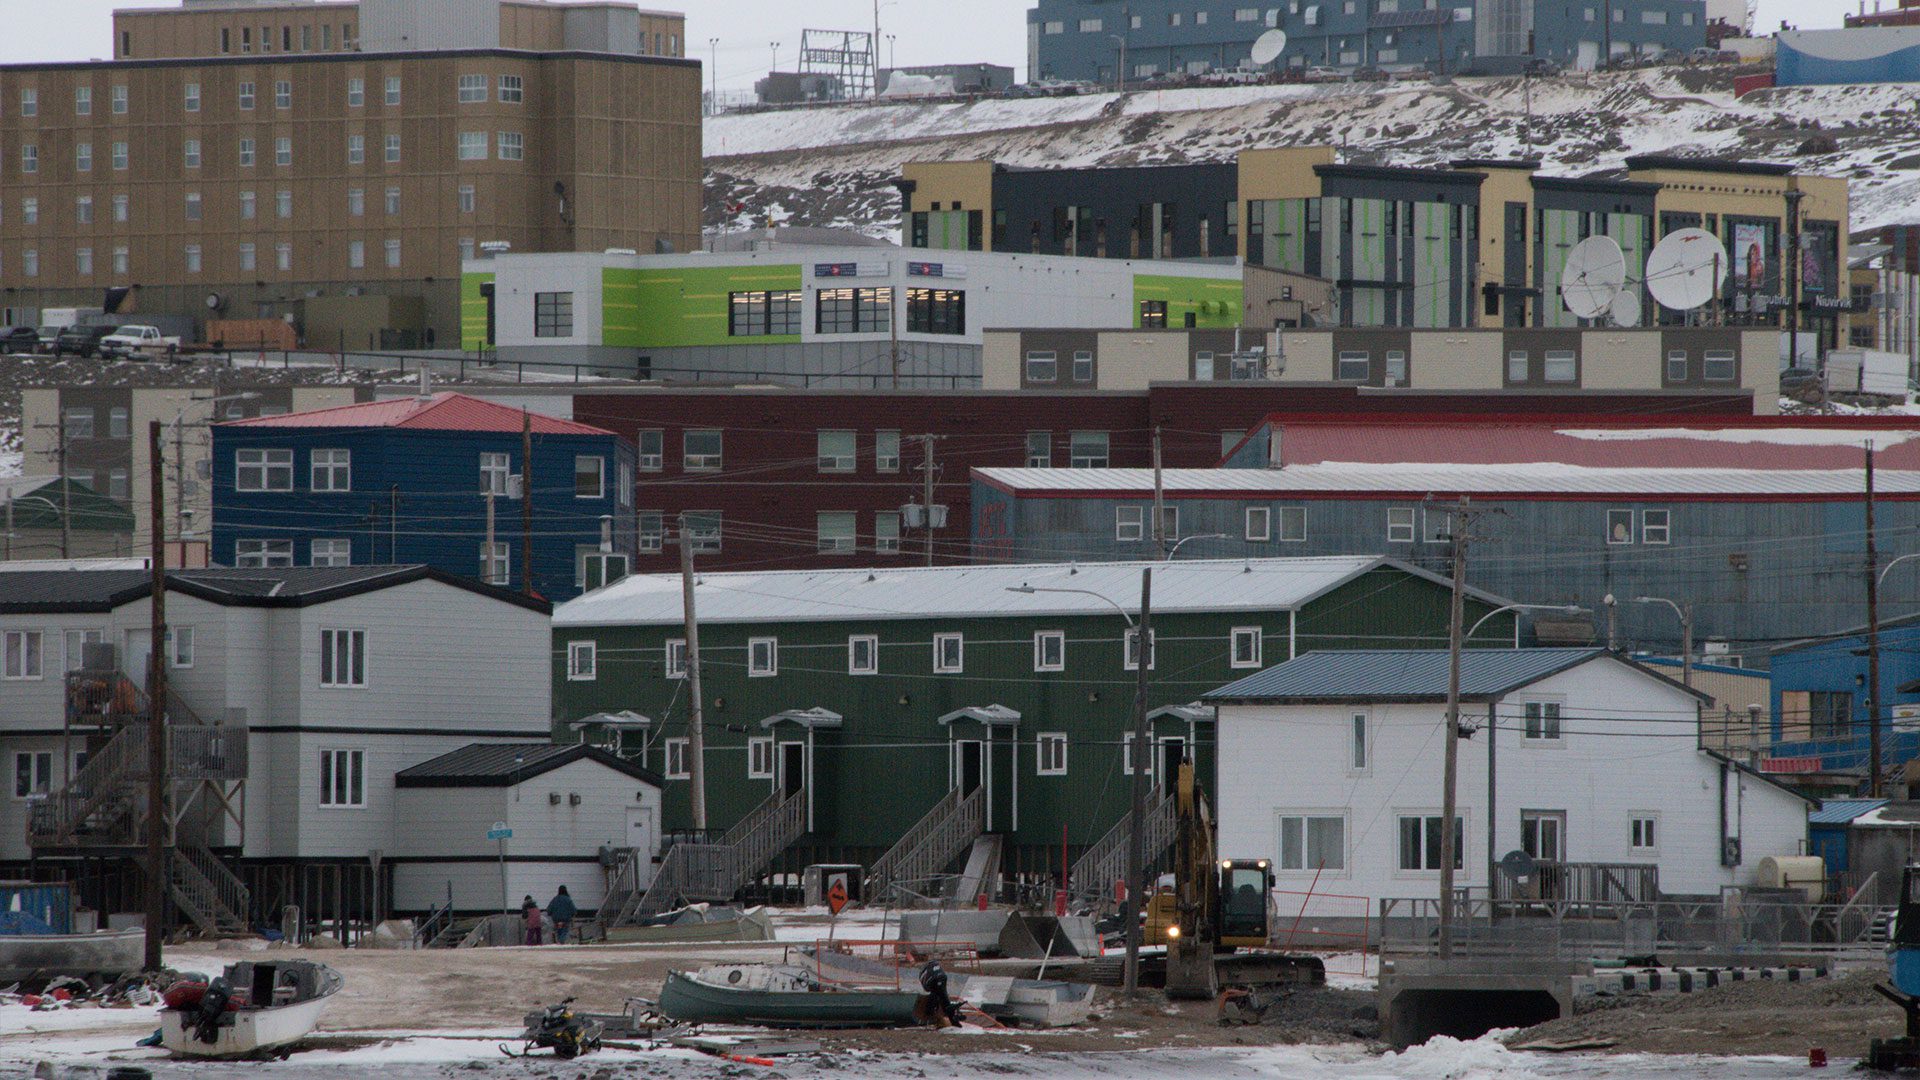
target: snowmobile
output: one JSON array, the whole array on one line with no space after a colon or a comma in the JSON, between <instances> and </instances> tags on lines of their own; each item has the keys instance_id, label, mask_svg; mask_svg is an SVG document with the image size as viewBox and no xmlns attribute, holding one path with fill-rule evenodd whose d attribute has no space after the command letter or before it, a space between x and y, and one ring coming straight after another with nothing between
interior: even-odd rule
<instances>
[{"instance_id":1,"label":"snowmobile","mask_svg":"<svg viewBox=\"0 0 1920 1080\"><path fill-rule=\"evenodd\" d=\"M575 999L571 997L526 1016L527 1028L522 1037L524 1044L522 1050L516 1053L503 1044L500 1048L508 1057L525 1057L537 1050L551 1049L559 1059L569 1060L601 1047L604 1027L600 1021L578 1015L571 1007Z\"/></svg>"}]
</instances>

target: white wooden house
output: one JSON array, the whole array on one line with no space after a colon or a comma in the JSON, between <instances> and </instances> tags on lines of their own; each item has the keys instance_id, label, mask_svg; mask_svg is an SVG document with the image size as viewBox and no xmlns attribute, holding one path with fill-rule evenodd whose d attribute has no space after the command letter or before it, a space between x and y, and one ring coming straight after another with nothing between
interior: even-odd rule
<instances>
[{"instance_id":1,"label":"white wooden house","mask_svg":"<svg viewBox=\"0 0 1920 1080\"><path fill-rule=\"evenodd\" d=\"M1751 884L1761 858L1805 852L1808 803L1801 796L1698 744L1698 712L1706 695L1601 649L1471 649L1463 655L1462 728L1470 732L1459 745L1457 801L1461 848L1455 886L1484 896L1499 859L1518 849L1563 872L1538 874L1538 887L1574 889L1578 864L1657 867L1661 894L1715 894L1721 886ZM1364 897L1375 912L1382 897L1431 897L1438 883L1448 654L1443 650L1313 652L1215 690L1206 699L1218 707L1218 810L1220 850L1228 857L1274 859L1280 889Z\"/></svg>"}]
</instances>

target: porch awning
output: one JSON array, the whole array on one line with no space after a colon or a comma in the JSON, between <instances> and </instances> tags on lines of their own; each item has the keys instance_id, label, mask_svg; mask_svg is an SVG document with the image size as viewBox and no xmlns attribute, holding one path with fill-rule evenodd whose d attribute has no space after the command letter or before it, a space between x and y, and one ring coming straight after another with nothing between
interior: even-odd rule
<instances>
[{"instance_id":1,"label":"porch awning","mask_svg":"<svg viewBox=\"0 0 1920 1080\"><path fill-rule=\"evenodd\" d=\"M599 727L616 730L644 730L652 727L654 722L648 717L630 710L596 713L569 723L569 730L578 731L591 727Z\"/></svg>"},{"instance_id":2,"label":"porch awning","mask_svg":"<svg viewBox=\"0 0 1920 1080\"><path fill-rule=\"evenodd\" d=\"M838 729L844 724L842 715L821 707L800 710L785 710L761 721L762 729L770 729L782 722L791 722L809 729Z\"/></svg>"},{"instance_id":3,"label":"porch awning","mask_svg":"<svg viewBox=\"0 0 1920 1080\"><path fill-rule=\"evenodd\" d=\"M960 709L939 717L938 722L942 725L949 725L959 720L971 720L986 726L1016 726L1020 723L1021 713L998 703L986 706L972 706Z\"/></svg>"},{"instance_id":4,"label":"porch awning","mask_svg":"<svg viewBox=\"0 0 1920 1080\"><path fill-rule=\"evenodd\" d=\"M1148 713L1147 718L1150 722L1163 718L1177 720L1189 723L1211 723L1217 720L1217 710L1214 706L1193 702L1188 704L1164 706Z\"/></svg>"}]
</instances>

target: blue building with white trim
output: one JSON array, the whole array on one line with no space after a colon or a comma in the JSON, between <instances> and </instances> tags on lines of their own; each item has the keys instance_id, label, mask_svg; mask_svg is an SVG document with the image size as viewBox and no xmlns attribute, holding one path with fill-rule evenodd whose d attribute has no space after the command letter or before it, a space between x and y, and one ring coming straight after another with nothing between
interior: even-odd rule
<instances>
[{"instance_id":1,"label":"blue building with white trim","mask_svg":"<svg viewBox=\"0 0 1920 1080\"><path fill-rule=\"evenodd\" d=\"M624 573L637 547L634 447L611 431L452 393L437 394L221 423L213 426L213 561L231 567L257 567L421 564L506 587L522 586L530 553L533 591L552 601L569 600L603 575ZM492 492L494 547L487 552L488 492ZM658 514L646 543L662 544ZM528 469L524 447L531 442L531 484L519 482ZM613 562L599 558L607 533Z\"/></svg>"},{"instance_id":2,"label":"blue building with white trim","mask_svg":"<svg viewBox=\"0 0 1920 1080\"><path fill-rule=\"evenodd\" d=\"M1768 753L1771 770L1843 787L1870 772L1871 721L1877 711L1883 723L1881 761L1884 775L1897 782L1908 762L1920 757L1920 615L1884 621L1879 634L1881 704L1876 708L1869 685L1869 660L1864 629L1796 644L1775 653L1770 664L1771 685L1772 741Z\"/></svg>"}]
</instances>

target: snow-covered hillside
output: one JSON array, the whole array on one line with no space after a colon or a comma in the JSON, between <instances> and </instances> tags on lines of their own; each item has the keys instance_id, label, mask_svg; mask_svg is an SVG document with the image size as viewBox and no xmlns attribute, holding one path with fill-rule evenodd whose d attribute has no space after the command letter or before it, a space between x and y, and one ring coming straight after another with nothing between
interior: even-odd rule
<instances>
[{"instance_id":1,"label":"snow-covered hillside","mask_svg":"<svg viewBox=\"0 0 1920 1080\"><path fill-rule=\"evenodd\" d=\"M1451 83L1342 84L1180 89L1046 99L840 107L729 115L707 121L708 227L739 228L772 217L781 224L853 227L881 237L898 235L898 197L890 182L908 161L985 159L1027 168L1227 161L1240 149L1323 144L1341 147L1342 161L1430 166L1465 157L1541 156L1550 174L1581 175L1619 171L1630 154L1667 153L1777 161L1854 180L1854 230L1914 219L1920 195L1920 85L1776 88L1734 100L1730 69L1662 68L1613 75L1518 79L1459 79Z\"/></svg>"}]
</instances>

